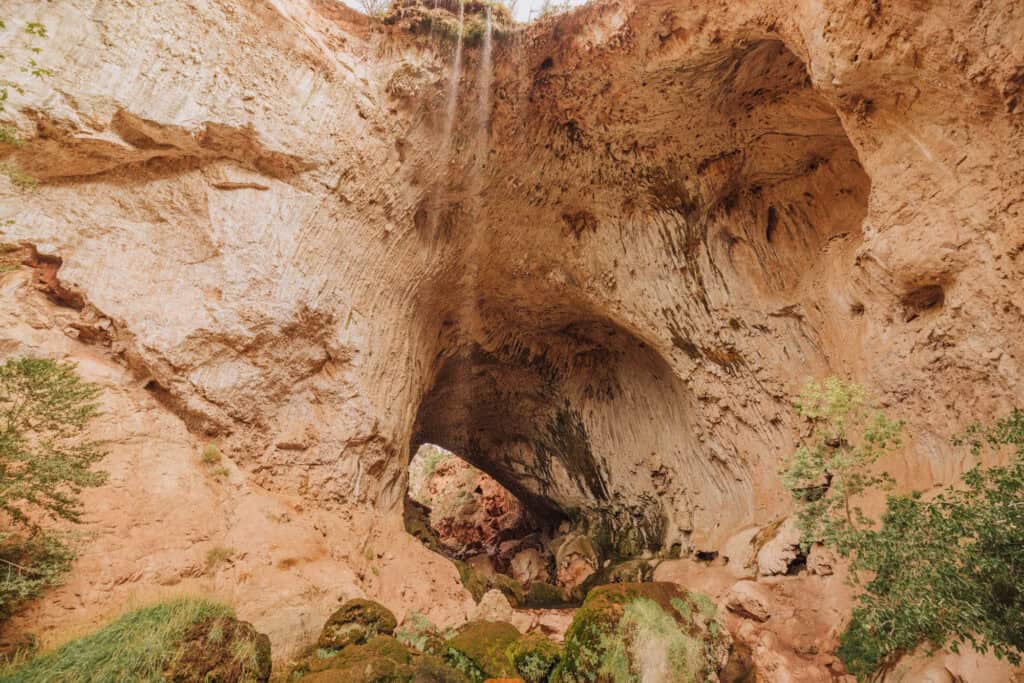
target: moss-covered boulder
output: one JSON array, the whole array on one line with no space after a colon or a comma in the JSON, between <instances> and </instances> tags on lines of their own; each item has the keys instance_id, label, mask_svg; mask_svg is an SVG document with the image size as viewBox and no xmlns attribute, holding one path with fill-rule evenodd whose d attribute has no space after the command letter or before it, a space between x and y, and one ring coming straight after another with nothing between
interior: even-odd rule
<instances>
[{"instance_id":1,"label":"moss-covered boulder","mask_svg":"<svg viewBox=\"0 0 1024 683\"><path fill-rule=\"evenodd\" d=\"M531 633L521 637L509 646L506 653L517 673L526 683L546 683L561 659L562 651L558 644L538 633Z\"/></svg>"},{"instance_id":2,"label":"moss-covered boulder","mask_svg":"<svg viewBox=\"0 0 1024 683\"><path fill-rule=\"evenodd\" d=\"M251 624L225 616L212 618L196 623L187 630L178 648L178 655L173 658L164 675L165 679L177 683L190 683L194 681L268 681L271 673L271 644L268 636L257 632Z\"/></svg>"},{"instance_id":3,"label":"moss-covered boulder","mask_svg":"<svg viewBox=\"0 0 1024 683\"><path fill-rule=\"evenodd\" d=\"M271 656L269 638L256 632L250 624L237 620L231 608L202 599L180 598L130 611L96 631L32 658L13 669L5 669L0 675L0 680L21 683L51 683L57 681L128 681L143 683L210 681L220 683L264 683L269 679Z\"/></svg>"},{"instance_id":4,"label":"moss-covered boulder","mask_svg":"<svg viewBox=\"0 0 1024 683\"><path fill-rule=\"evenodd\" d=\"M397 621L393 613L385 607L373 601L356 598L345 603L329 617L322 631L317 644L319 648L326 650L340 650L350 645L364 643L377 634L392 635L397 627Z\"/></svg>"},{"instance_id":5,"label":"moss-covered boulder","mask_svg":"<svg viewBox=\"0 0 1024 683\"><path fill-rule=\"evenodd\" d=\"M532 582L526 590L523 601L521 606L527 608L548 608L564 606L571 602L565 591L558 587L546 582Z\"/></svg>"},{"instance_id":6,"label":"moss-covered boulder","mask_svg":"<svg viewBox=\"0 0 1024 683\"><path fill-rule=\"evenodd\" d=\"M520 639L521 634L514 626L505 622L473 621L462 627L459 631L448 643L448 652L445 658L451 665L467 674L471 679L478 682L491 678L513 677L517 675L508 651L513 644Z\"/></svg>"},{"instance_id":7,"label":"moss-covered boulder","mask_svg":"<svg viewBox=\"0 0 1024 683\"><path fill-rule=\"evenodd\" d=\"M655 582L651 583L624 583L597 587L590 591L566 634L563 658L550 679L558 683L630 683L637 680L670 683L719 681L719 672L728 660L731 640L723 624L718 620L714 603L704 595L690 592L672 583Z\"/></svg>"},{"instance_id":8,"label":"moss-covered boulder","mask_svg":"<svg viewBox=\"0 0 1024 683\"><path fill-rule=\"evenodd\" d=\"M469 678L437 657L416 652L392 637L384 635L377 635L369 638L366 643L349 645L338 653L309 663L306 673L297 679L303 683L471 683Z\"/></svg>"},{"instance_id":9,"label":"moss-covered boulder","mask_svg":"<svg viewBox=\"0 0 1024 683\"><path fill-rule=\"evenodd\" d=\"M526 599L526 590L522 583L504 574L495 574L491 576L486 576L474 570L469 564L459 561L454 561L464 587L470 592L476 602L480 602L483 596L490 590L498 590L506 596L513 607L523 607Z\"/></svg>"}]
</instances>

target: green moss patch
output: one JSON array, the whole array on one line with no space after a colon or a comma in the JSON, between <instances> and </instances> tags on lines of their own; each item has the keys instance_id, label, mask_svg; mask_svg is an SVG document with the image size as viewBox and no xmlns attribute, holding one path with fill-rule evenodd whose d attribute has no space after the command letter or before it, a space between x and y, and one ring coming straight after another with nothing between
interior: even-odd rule
<instances>
[{"instance_id":1,"label":"green moss patch","mask_svg":"<svg viewBox=\"0 0 1024 683\"><path fill-rule=\"evenodd\" d=\"M536 633L530 633L520 638L509 646L506 653L516 672L526 683L546 683L561 659L562 653L560 645L541 635Z\"/></svg>"},{"instance_id":2,"label":"green moss patch","mask_svg":"<svg viewBox=\"0 0 1024 683\"><path fill-rule=\"evenodd\" d=\"M566 606L569 602L569 600L561 588L545 582L535 582L530 584L527 590L524 598L523 607L532 608L548 608Z\"/></svg>"},{"instance_id":3,"label":"green moss patch","mask_svg":"<svg viewBox=\"0 0 1024 683\"><path fill-rule=\"evenodd\" d=\"M404 683L414 681L418 683L470 683L470 679L437 657L416 652L393 637L384 635L371 636L365 643L349 645L333 656L309 663L305 674L296 679L305 683Z\"/></svg>"},{"instance_id":4,"label":"green moss patch","mask_svg":"<svg viewBox=\"0 0 1024 683\"><path fill-rule=\"evenodd\" d=\"M339 650L353 644L364 643L370 638L379 634L392 635L397 627L397 621L393 613L385 607L373 601L360 599L349 600L330 616L322 631L317 644L319 648L327 650Z\"/></svg>"},{"instance_id":5,"label":"green moss patch","mask_svg":"<svg viewBox=\"0 0 1024 683\"><path fill-rule=\"evenodd\" d=\"M654 582L650 583L624 583L597 587L588 594L566 634L564 656L551 678L560 683L588 683L598 680L613 683L629 683L643 678L646 670L670 671L675 682L705 681L718 670L721 659L728 650L728 635L717 620L713 603L703 595L689 592L672 583Z\"/></svg>"},{"instance_id":6,"label":"green moss patch","mask_svg":"<svg viewBox=\"0 0 1024 683\"><path fill-rule=\"evenodd\" d=\"M466 624L448 644L449 650L446 659L454 666L468 675L475 681L482 681L488 678L512 677L516 675L515 668L508 654L509 649L521 636L518 630L510 624L503 622L476 621Z\"/></svg>"}]
</instances>

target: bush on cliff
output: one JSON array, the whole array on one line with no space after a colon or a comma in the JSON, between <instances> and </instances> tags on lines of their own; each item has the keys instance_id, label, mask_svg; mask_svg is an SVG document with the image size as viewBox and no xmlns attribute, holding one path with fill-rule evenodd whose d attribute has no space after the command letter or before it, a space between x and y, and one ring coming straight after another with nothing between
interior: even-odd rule
<instances>
[{"instance_id":1,"label":"bush on cliff","mask_svg":"<svg viewBox=\"0 0 1024 683\"><path fill-rule=\"evenodd\" d=\"M60 538L39 526L46 520L80 521L81 511L80 494L84 488L98 486L105 480L105 474L94 470L93 465L106 454L100 443L85 436L88 425L97 414L99 387L85 382L77 375L74 366L41 359L22 358L0 364L0 518L4 524L0 536L0 618L8 617L19 604L58 582L61 576L70 566L73 554Z\"/></svg>"},{"instance_id":2,"label":"bush on cliff","mask_svg":"<svg viewBox=\"0 0 1024 683\"><path fill-rule=\"evenodd\" d=\"M964 643L1017 664L1024 649L1024 414L1017 410L988 428L973 425L964 440L976 456L984 446L1012 449L1011 462L1005 466L971 468L958 485L928 499L919 493L889 496L879 525L866 517L856 505L855 497L886 485L890 478L871 466L890 450L899 425L870 408L864 389L836 380L827 380L824 386L810 384L799 412L815 424L813 439L791 460L784 477L800 512L805 544L819 539L850 560L852 580L863 587L838 652L850 672L863 681L921 644L955 650Z\"/></svg>"},{"instance_id":3,"label":"bush on cliff","mask_svg":"<svg viewBox=\"0 0 1024 683\"><path fill-rule=\"evenodd\" d=\"M38 182L14 165L5 161L0 163L0 175L5 176L18 189L32 189ZM24 93L23 89L19 84L0 73L0 114L4 113L11 92ZM40 49L33 44L36 38L47 38L47 31L44 25L37 22L27 22L21 32L28 37L29 49L34 53L38 53ZM35 58L29 58L22 63L16 65L16 69L37 78L42 78L52 75L51 71L41 66ZM17 147L23 144L16 130L0 123L0 145ZM0 30L6 29L6 22L0 17ZM6 55L0 51L0 66L4 63ZM0 221L0 226L5 222Z\"/></svg>"},{"instance_id":4,"label":"bush on cliff","mask_svg":"<svg viewBox=\"0 0 1024 683\"><path fill-rule=\"evenodd\" d=\"M225 606L199 599L178 599L129 612L96 632L70 642L51 652L40 655L17 667L10 667L0 673L0 683L49 683L53 681L68 683L103 683L119 681L150 683L169 681L216 681L220 683L263 682L270 678L270 646L268 637L256 632L251 625L235 620L231 610Z\"/></svg>"}]
</instances>

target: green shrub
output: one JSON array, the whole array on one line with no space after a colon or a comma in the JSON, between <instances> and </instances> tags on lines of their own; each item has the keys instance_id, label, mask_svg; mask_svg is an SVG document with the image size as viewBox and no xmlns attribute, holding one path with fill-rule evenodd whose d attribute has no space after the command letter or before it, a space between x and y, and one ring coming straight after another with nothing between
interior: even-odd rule
<instances>
[{"instance_id":1,"label":"green shrub","mask_svg":"<svg viewBox=\"0 0 1024 683\"><path fill-rule=\"evenodd\" d=\"M873 525L857 505L857 499L869 490L891 488L892 478L886 473L877 473L872 469L876 462L893 453L900 443L901 422L889 420L883 413L872 406L865 390L856 384L831 376L820 384L812 381L807 384L796 407L798 412L811 426L812 432L787 463L782 475L784 484L797 502L798 518L806 550L811 540L819 540L846 555L859 544L861 535Z\"/></svg>"},{"instance_id":2,"label":"green shrub","mask_svg":"<svg viewBox=\"0 0 1024 683\"><path fill-rule=\"evenodd\" d=\"M0 512L9 522L9 528L0 535L0 619L9 616L21 603L57 583L70 566L73 554L60 537L41 528L40 523L47 520L80 521L82 509L80 495L84 488L98 486L105 481L106 475L93 469L94 464L106 455L101 443L85 437L88 425L98 413L99 387L81 380L73 365L40 359L22 358L0 364Z\"/></svg>"},{"instance_id":3,"label":"green shrub","mask_svg":"<svg viewBox=\"0 0 1024 683\"><path fill-rule=\"evenodd\" d=\"M38 595L46 589L60 583L63 576L71 567L74 557L72 550L54 535L41 533L27 537L0 533L0 620L7 619L20 604Z\"/></svg>"},{"instance_id":4,"label":"green shrub","mask_svg":"<svg viewBox=\"0 0 1024 683\"><path fill-rule=\"evenodd\" d=\"M212 465L220 463L223 459L223 455L220 449L214 444L207 444L202 451L201 456L201 460L203 464Z\"/></svg>"},{"instance_id":5,"label":"green shrub","mask_svg":"<svg viewBox=\"0 0 1024 683\"><path fill-rule=\"evenodd\" d=\"M803 449L806 455L794 458L785 477L803 522L810 515L818 518L804 525L804 544L820 540L851 561L851 580L862 588L847 630L841 635L838 655L859 680L867 680L902 655L924 644L933 649L947 647L954 651L964 644L1019 664L1024 646L1024 487L1024 414L1017 410L988 429L975 425L956 444L968 443L976 456L984 445L1015 450L1008 466L970 469L958 484L927 500L921 493L889 496L879 524L865 517L851 501L851 494L876 490L891 481L888 475L875 473L871 467L887 449L899 426L878 413L866 413L867 395L857 386L828 381L833 390L815 396L830 396L825 410L810 414L829 428L815 430L815 442ZM861 444L850 445L846 437L857 424ZM813 480L818 482L816 491L806 485Z\"/></svg>"},{"instance_id":6,"label":"green shrub","mask_svg":"<svg viewBox=\"0 0 1024 683\"><path fill-rule=\"evenodd\" d=\"M6 176L17 189L33 189L37 183L35 179L20 170L11 163L0 164L0 175ZM28 36L30 50L35 54L39 54L40 48L34 46L35 39L47 38L47 31L44 25L36 22L28 22L21 31ZM15 82L0 76L0 115L4 114L11 90L23 95L24 90ZM51 71L40 66L34 58L30 58L23 63L18 65L19 70L37 78L44 78L52 75ZM19 146L24 143L18 136L17 131L4 125L0 124L0 144L15 146ZM7 28L4 20L0 18L0 30ZM6 55L0 51L0 65L4 60Z\"/></svg>"},{"instance_id":7,"label":"green shrub","mask_svg":"<svg viewBox=\"0 0 1024 683\"><path fill-rule=\"evenodd\" d=\"M180 599L129 612L97 632L72 641L50 652L35 657L23 665L0 670L0 682L5 683L112 683L122 681L145 683L163 682L167 671L181 671L183 663L198 655L209 656L217 643L207 638L214 624L223 629L227 620L233 618L233 612L225 606L199 599ZM265 668L269 671L269 662L260 661L269 652L259 652L249 626L245 637L237 637L229 641L230 651L217 656L229 660L233 670L242 672L242 676L233 680L256 680L263 677L256 672ZM196 627L208 623L203 640L208 652L199 652L196 646L182 647L183 642L194 634ZM241 644L246 640L251 641L252 647Z\"/></svg>"}]
</instances>

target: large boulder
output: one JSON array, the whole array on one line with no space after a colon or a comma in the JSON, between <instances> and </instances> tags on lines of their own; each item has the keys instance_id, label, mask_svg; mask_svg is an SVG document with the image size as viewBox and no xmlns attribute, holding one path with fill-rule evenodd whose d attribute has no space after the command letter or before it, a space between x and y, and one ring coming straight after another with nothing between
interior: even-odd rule
<instances>
[{"instance_id":1,"label":"large boulder","mask_svg":"<svg viewBox=\"0 0 1024 683\"><path fill-rule=\"evenodd\" d=\"M397 621L393 613L385 607L373 601L362 599L354 599L345 603L329 617L322 631L317 644L320 649L339 650L353 644L367 643L368 639L376 635L392 635L397 627Z\"/></svg>"},{"instance_id":2,"label":"large boulder","mask_svg":"<svg viewBox=\"0 0 1024 683\"><path fill-rule=\"evenodd\" d=\"M506 653L518 675L527 683L545 683L561 660L562 650L558 644L539 633L530 633L518 639L507 649Z\"/></svg>"},{"instance_id":3,"label":"large boulder","mask_svg":"<svg viewBox=\"0 0 1024 683\"><path fill-rule=\"evenodd\" d=\"M415 652L391 636L377 635L368 639L365 643L351 645L330 657L311 663L306 674L297 679L304 683L469 683L470 679L435 656Z\"/></svg>"},{"instance_id":4,"label":"large boulder","mask_svg":"<svg viewBox=\"0 0 1024 683\"><path fill-rule=\"evenodd\" d=\"M800 542L801 534L795 518L788 518L781 522L777 522L760 530L752 541L757 549L756 562L759 576L783 575L789 571L791 564L799 558L801 554Z\"/></svg>"},{"instance_id":5,"label":"large boulder","mask_svg":"<svg viewBox=\"0 0 1024 683\"><path fill-rule=\"evenodd\" d=\"M464 626L448 644L447 661L475 681L502 679L521 680L527 683L546 683L561 658L561 646L539 633L521 634L511 623L496 621L473 621Z\"/></svg>"},{"instance_id":6,"label":"large boulder","mask_svg":"<svg viewBox=\"0 0 1024 683\"><path fill-rule=\"evenodd\" d=\"M559 683L626 683L640 679L647 683L677 683L719 681L719 673L728 661L731 638L717 615L714 603L702 594L687 591L675 584L662 582L605 585L591 590L566 634L564 657L551 678Z\"/></svg>"},{"instance_id":7,"label":"large boulder","mask_svg":"<svg viewBox=\"0 0 1024 683\"><path fill-rule=\"evenodd\" d=\"M267 635L257 632L251 624L229 617L216 617L195 624L187 630L168 669L164 674L166 679L174 683L189 683L193 681L250 682L264 683L269 680L271 669L271 644Z\"/></svg>"},{"instance_id":8,"label":"large boulder","mask_svg":"<svg viewBox=\"0 0 1024 683\"><path fill-rule=\"evenodd\" d=\"M558 584L569 589L579 586L589 577L596 572L601 563L591 538L577 532L573 532L552 542L552 549L554 553Z\"/></svg>"},{"instance_id":9,"label":"large boulder","mask_svg":"<svg viewBox=\"0 0 1024 683\"><path fill-rule=\"evenodd\" d=\"M506 622L484 621L473 621L462 627L456 636L449 641L449 651L446 657L451 664L475 680L516 676L515 667L508 655L508 650L521 636L520 632L512 625Z\"/></svg>"}]
</instances>

